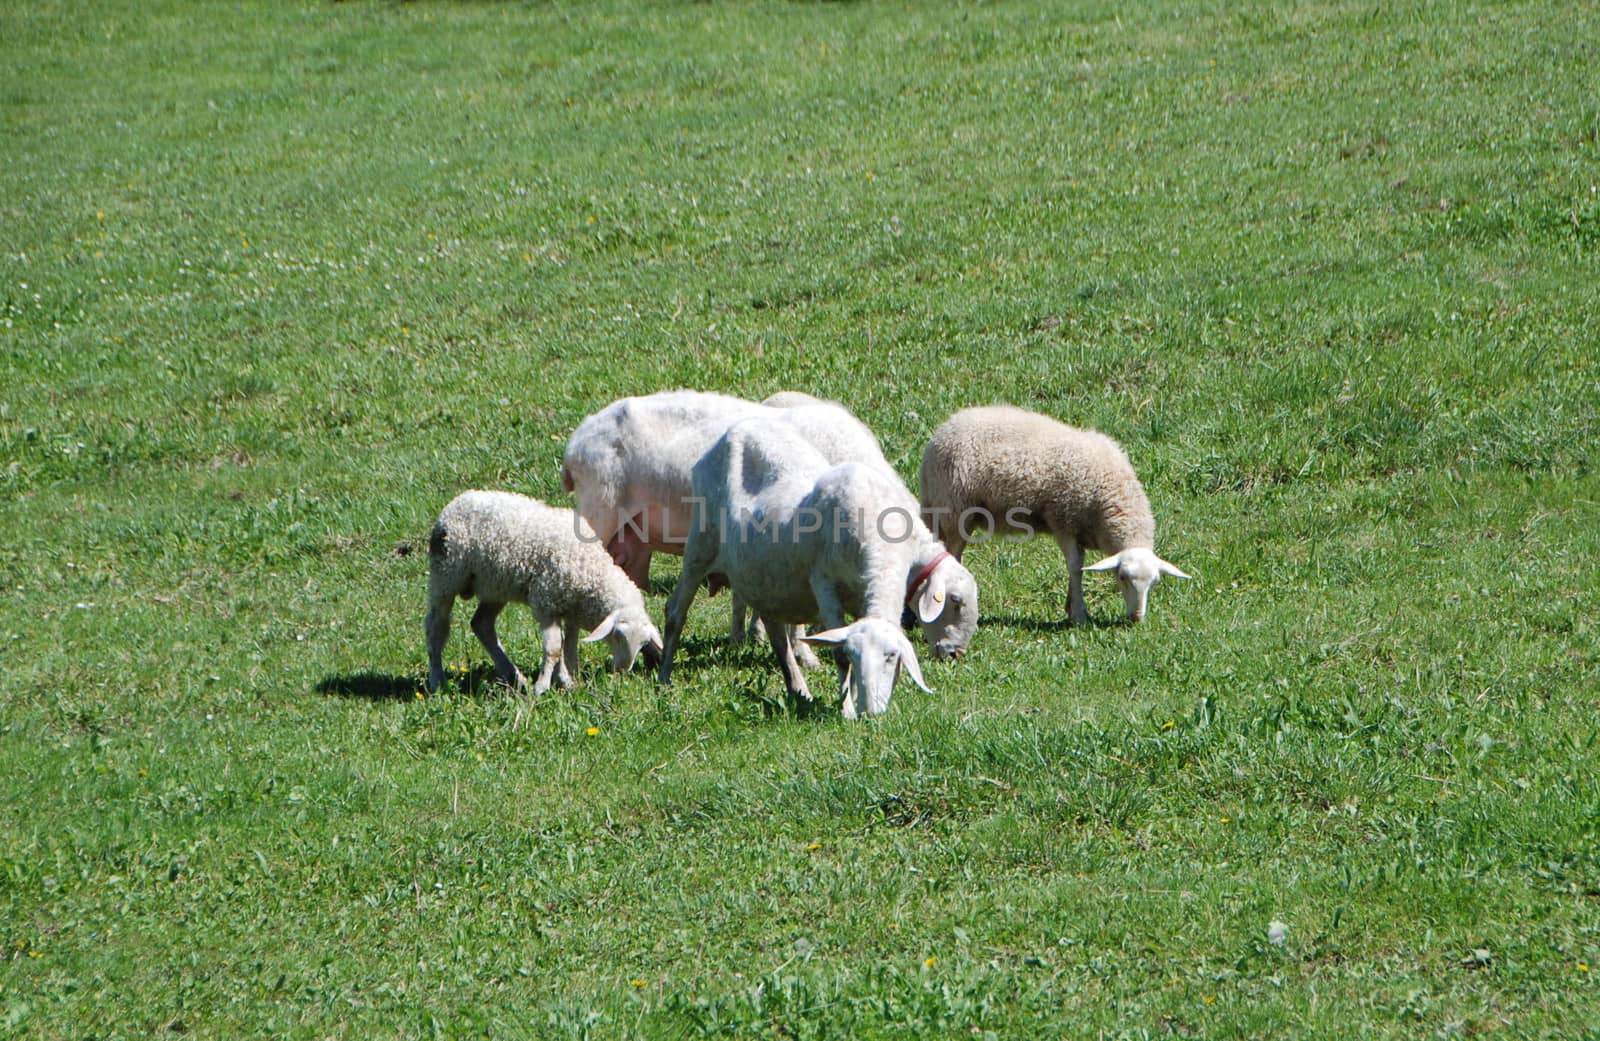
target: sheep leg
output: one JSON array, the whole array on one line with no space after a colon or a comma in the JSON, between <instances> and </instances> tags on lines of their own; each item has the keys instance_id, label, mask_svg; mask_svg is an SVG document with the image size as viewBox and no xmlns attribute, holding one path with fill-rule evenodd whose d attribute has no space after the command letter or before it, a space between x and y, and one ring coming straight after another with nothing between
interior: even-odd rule
<instances>
[{"instance_id":1,"label":"sheep leg","mask_svg":"<svg viewBox=\"0 0 1600 1041\"><path fill-rule=\"evenodd\" d=\"M1072 624L1082 625L1088 623L1090 619L1084 602L1082 573L1083 565L1083 549L1074 538L1068 535L1057 535L1057 541L1065 557L1069 572L1068 616Z\"/></svg>"},{"instance_id":2,"label":"sheep leg","mask_svg":"<svg viewBox=\"0 0 1600 1041\"><path fill-rule=\"evenodd\" d=\"M798 663L803 670L810 671L822 668L821 663L809 644L800 641L806 634L806 626L794 626L790 635L790 642L795 651L795 656Z\"/></svg>"},{"instance_id":3,"label":"sheep leg","mask_svg":"<svg viewBox=\"0 0 1600 1041\"><path fill-rule=\"evenodd\" d=\"M684 557L684 566L666 608L662 655L658 675L658 683L669 684L673 660L689 608L701 583L706 577L715 561L718 545L703 532L691 532Z\"/></svg>"},{"instance_id":4,"label":"sheep leg","mask_svg":"<svg viewBox=\"0 0 1600 1041\"><path fill-rule=\"evenodd\" d=\"M818 608L818 615L824 630L836 629L846 624L845 611L837 590L832 582L814 575L810 583ZM847 657L842 648L835 647L833 653L839 685L842 690L847 680L849 665Z\"/></svg>"},{"instance_id":5,"label":"sheep leg","mask_svg":"<svg viewBox=\"0 0 1600 1041\"><path fill-rule=\"evenodd\" d=\"M540 617L538 620L541 631L543 655L541 667L533 686L533 693L536 697L543 694L550 688L557 664L561 662L563 652L562 629L559 619L548 619Z\"/></svg>"},{"instance_id":6,"label":"sheep leg","mask_svg":"<svg viewBox=\"0 0 1600 1041\"><path fill-rule=\"evenodd\" d=\"M578 649L579 641L579 631L576 621L568 619L564 624L562 631L562 659L556 668L554 683L558 687L564 689L572 686L579 671Z\"/></svg>"},{"instance_id":7,"label":"sheep leg","mask_svg":"<svg viewBox=\"0 0 1600 1041\"><path fill-rule=\"evenodd\" d=\"M966 545L966 540L962 535L959 515L952 514L940 516L939 534L946 549L957 562L961 561Z\"/></svg>"},{"instance_id":8,"label":"sheep leg","mask_svg":"<svg viewBox=\"0 0 1600 1041\"><path fill-rule=\"evenodd\" d=\"M769 641L773 650L788 693L808 701L813 700L802 671L795 657L792 639L792 627L773 623L765 626Z\"/></svg>"},{"instance_id":9,"label":"sheep leg","mask_svg":"<svg viewBox=\"0 0 1600 1041\"><path fill-rule=\"evenodd\" d=\"M748 605L735 590L732 595L730 626L730 644L737 646L742 645L748 640L757 641L765 638L765 627L761 618L748 610ZM806 667L806 660L809 656L814 664L815 656L810 654L809 648L802 644L799 648L801 652L798 657L802 667Z\"/></svg>"},{"instance_id":10,"label":"sheep leg","mask_svg":"<svg viewBox=\"0 0 1600 1041\"><path fill-rule=\"evenodd\" d=\"M519 688L524 685L525 679L508 657L498 638L495 621L505 606L505 602L480 602L471 621L472 630L494 662L500 680L508 686Z\"/></svg>"},{"instance_id":11,"label":"sheep leg","mask_svg":"<svg viewBox=\"0 0 1600 1041\"><path fill-rule=\"evenodd\" d=\"M424 622L429 664L427 689L430 693L438 690L444 680L442 661L442 650L448 638L454 595L446 595L434 599L431 603Z\"/></svg>"}]
</instances>

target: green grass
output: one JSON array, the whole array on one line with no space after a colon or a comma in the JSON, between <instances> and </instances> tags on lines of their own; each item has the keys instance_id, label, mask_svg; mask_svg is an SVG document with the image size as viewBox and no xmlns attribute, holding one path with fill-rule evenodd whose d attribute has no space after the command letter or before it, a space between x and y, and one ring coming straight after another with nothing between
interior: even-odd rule
<instances>
[{"instance_id":1,"label":"green grass","mask_svg":"<svg viewBox=\"0 0 1600 1041\"><path fill-rule=\"evenodd\" d=\"M1575 1037L1600 1021L1600 757L1596 750L1600 252L1600 15L1558 3L970 4L104 3L6 4L0 18L0 741L0 1037L279 1037ZM459 489L504 486L560 502L559 451L578 419L618 396L681 385L759 396L787 387L842 398L871 424L908 478L930 429L955 408L1003 399L1109 432L1127 446L1155 502L1161 553L1198 578L1159 586L1145 625L1125 627L1109 581L1090 584L1093 627L1064 627L1064 570L1054 547L997 542L971 552L985 619L967 660L925 665L935 697L903 687L886 716L860 724L788 705L765 652L723 646L724 599L696 608L672 688L603 673L591 647L580 688L528 706L494 687L462 617L446 654L457 675L447 694L420 700L427 525ZM502 625L513 659L537 654L526 611Z\"/></svg>"}]
</instances>

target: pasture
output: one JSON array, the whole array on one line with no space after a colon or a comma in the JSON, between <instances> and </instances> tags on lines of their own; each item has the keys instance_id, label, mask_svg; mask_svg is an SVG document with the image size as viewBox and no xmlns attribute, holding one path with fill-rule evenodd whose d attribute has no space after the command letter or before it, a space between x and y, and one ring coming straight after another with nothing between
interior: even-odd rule
<instances>
[{"instance_id":1,"label":"pasture","mask_svg":"<svg viewBox=\"0 0 1600 1041\"><path fill-rule=\"evenodd\" d=\"M0 757L0 1038L1579 1037L1600 1023L1600 757L1596 747L1600 252L1600 12L1587 5L1417 2L599 3L41 0L0 9ZM439 508L464 487L509 488L562 504L560 450L580 418L619 396L681 386L759 397L790 388L841 399L871 425L908 481L931 429L958 407L1004 400L1107 432L1127 447L1157 511L1157 550L1197 579L1161 583L1141 626L1123 625L1114 581L1087 575L1092 626L1065 626L1066 570L1053 544L994 541L966 554L981 589L982 626L962 662L922 661L932 697L902 683L886 715L863 723L787 703L766 649L725 645L726 596L696 604L670 689L642 670L612 678L589 646L580 687L529 704L500 690L458 611L445 692L422 698L426 533ZM539 654L528 612L509 609L500 631L524 670ZM650 604L658 618L678 562L658 558Z\"/></svg>"}]
</instances>

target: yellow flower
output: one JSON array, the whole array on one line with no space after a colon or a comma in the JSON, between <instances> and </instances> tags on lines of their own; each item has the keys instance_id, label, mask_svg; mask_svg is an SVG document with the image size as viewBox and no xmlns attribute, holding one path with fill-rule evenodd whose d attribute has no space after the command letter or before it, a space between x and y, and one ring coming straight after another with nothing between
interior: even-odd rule
<instances>
[{"instance_id":1,"label":"yellow flower","mask_svg":"<svg viewBox=\"0 0 1600 1041\"><path fill-rule=\"evenodd\" d=\"M596 736L601 732L597 726L591 726L587 728L586 733L589 736Z\"/></svg>"},{"instance_id":2,"label":"yellow flower","mask_svg":"<svg viewBox=\"0 0 1600 1041\"><path fill-rule=\"evenodd\" d=\"M1576 965L1578 971L1585 972L1589 972L1589 966L1585 963L1579 961Z\"/></svg>"},{"instance_id":3,"label":"yellow flower","mask_svg":"<svg viewBox=\"0 0 1600 1041\"><path fill-rule=\"evenodd\" d=\"M636 978L629 981L634 988L642 988L647 986L647 980Z\"/></svg>"},{"instance_id":4,"label":"yellow flower","mask_svg":"<svg viewBox=\"0 0 1600 1041\"><path fill-rule=\"evenodd\" d=\"M1219 818L1220 822L1225 824L1230 822L1231 818L1227 816L1223 816Z\"/></svg>"},{"instance_id":5,"label":"yellow flower","mask_svg":"<svg viewBox=\"0 0 1600 1041\"><path fill-rule=\"evenodd\" d=\"M1213 995L1207 995L1202 998L1203 1004L1210 1005L1215 1004L1217 998Z\"/></svg>"},{"instance_id":6,"label":"yellow flower","mask_svg":"<svg viewBox=\"0 0 1600 1041\"><path fill-rule=\"evenodd\" d=\"M815 842L808 844L807 849L809 851L814 851L822 848L822 844L819 842Z\"/></svg>"},{"instance_id":7,"label":"yellow flower","mask_svg":"<svg viewBox=\"0 0 1600 1041\"><path fill-rule=\"evenodd\" d=\"M425 695L423 690L417 689L415 692L415 699L423 699Z\"/></svg>"},{"instance_id":8,"label":"yellow flower","mask_svg":"<svg viewBox=\"0 0 1600 1041\"><path fill-rule=\"evenodd\" d=\"M934 967L937 962L937 957L929 955L925 960L924 965L925 969L930 969Z\"/></svg>"},{"instance_id":9,"label":"yellow flower","mask_svg":"<svg viewBox=\"0 0 1600 1041\"><path fill-rule=\"evenodd\" d=\"M1171 720L1165 722L1162 726L1162 730L1172 729L1175 725L1175 721Z\"/></svg>"}]
</instances>

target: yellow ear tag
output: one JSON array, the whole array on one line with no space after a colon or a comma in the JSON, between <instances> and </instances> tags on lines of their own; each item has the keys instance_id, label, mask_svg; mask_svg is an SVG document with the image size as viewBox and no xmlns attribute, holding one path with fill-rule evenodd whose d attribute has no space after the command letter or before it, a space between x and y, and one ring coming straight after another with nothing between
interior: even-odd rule
<instances>
[{"instance_id":1,"label":"yellow ear tag","mask_svg":"<svg viewBox=\"0 0 1600 1041\"><path fill-rule=\"evenodd\" d=\"M943 603L946 595L941 591L937 591L932 594L932 598L935 603Z\"/></svg>"}]
</instances>

